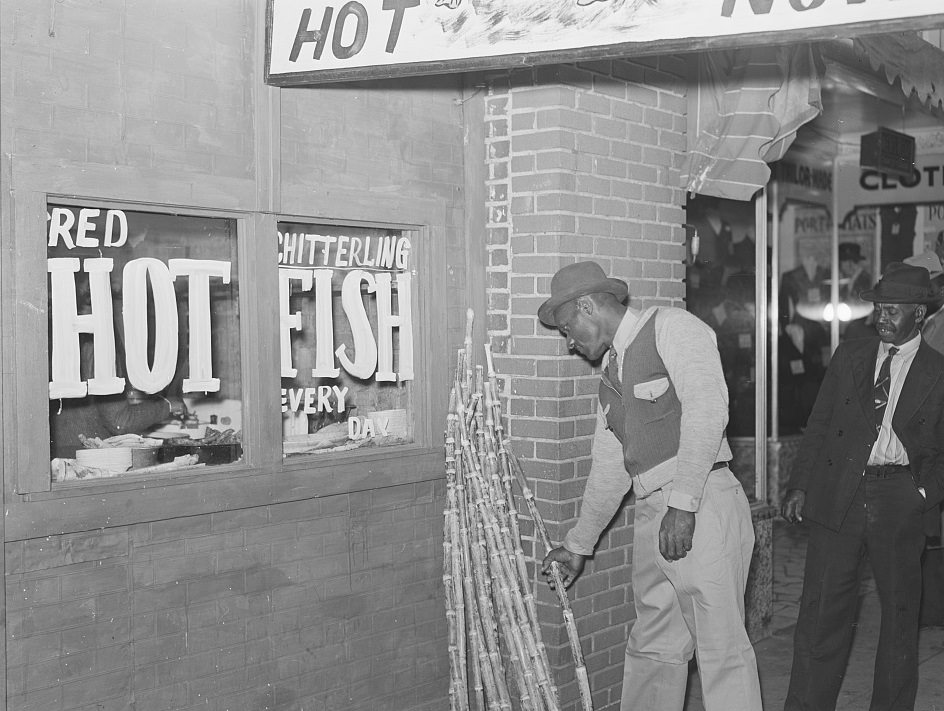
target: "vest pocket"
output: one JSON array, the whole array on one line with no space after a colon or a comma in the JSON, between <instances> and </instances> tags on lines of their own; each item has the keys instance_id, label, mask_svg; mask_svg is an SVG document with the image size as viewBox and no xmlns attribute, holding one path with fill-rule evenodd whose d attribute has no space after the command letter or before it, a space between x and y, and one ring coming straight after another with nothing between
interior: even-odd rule
<instances>
[{"instance_id":1,"label":"vest pocket","mask_svg":"<svg viewBox=\"0 0 944 711\"><path fill-rule=\"evenodd\" d=\"M653 380L635 384L633 387L633 394L635 398L655 402L659 397L667 392L669 388L669 380L665 377L661 377Z\"/></svg>"}]
</instances>

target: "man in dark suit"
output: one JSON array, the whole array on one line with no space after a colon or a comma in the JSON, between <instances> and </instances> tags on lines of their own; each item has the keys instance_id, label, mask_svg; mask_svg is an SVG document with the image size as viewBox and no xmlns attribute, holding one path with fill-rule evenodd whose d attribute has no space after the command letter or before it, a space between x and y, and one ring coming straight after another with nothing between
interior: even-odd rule
<instances>
[{"instance_id":1,"label":"man in dark suit","mask_svg":"<svg viewBox=\"0 0 944 711\"><path fill-rule=\"evenodd\" d=\"M877 338L854 339L841 344L832 358L813 409L793 471L782 513L789 522L806 521L810 529L803 590L795 635L794 660L785 711L834 710L850 651L858 599L860 562L867 553L880 598L882 615L870 711L912 711L918 684L917 642L921 579L921 557L925 542L921 516L944 500L944 357L921 341L920 330L927 304L937 296L926 269L897 263L890 265L876 287L860 295L874 304Z\"/></svg>"}]
</instances>

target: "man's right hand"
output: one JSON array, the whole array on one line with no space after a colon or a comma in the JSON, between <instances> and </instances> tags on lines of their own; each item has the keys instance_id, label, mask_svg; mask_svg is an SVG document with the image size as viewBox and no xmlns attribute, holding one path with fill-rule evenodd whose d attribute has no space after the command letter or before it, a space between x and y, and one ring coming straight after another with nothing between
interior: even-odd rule
<instances>
[{"instance_id":1,"label":"man's right hand","mask_svg":"<svg viewBox=\"0 0 944 711\"><path fill-rule=\"evenodd\" d=\"M541 573L546 576L550 576L551 565L554 561L558 563L561 575L565 588L569 588L583 570L585 562L585 556L570 551L563 547L557 547L549 552L545 557L542 563ZM553 588L553 580L549 578L549 583Z\"/></svg>"},{"instance_id":2,"label":"man's right hand","mask_svg":"<svg viewBox=\"0 0 944 711\"><path fill-rule=\"evenodd\" d=\"M806 497L805 491L798 489L790 489L782 505L781 512L782 517L792 524L802 522L803 518L802 516Z\"/></svg>"}]
</instances>

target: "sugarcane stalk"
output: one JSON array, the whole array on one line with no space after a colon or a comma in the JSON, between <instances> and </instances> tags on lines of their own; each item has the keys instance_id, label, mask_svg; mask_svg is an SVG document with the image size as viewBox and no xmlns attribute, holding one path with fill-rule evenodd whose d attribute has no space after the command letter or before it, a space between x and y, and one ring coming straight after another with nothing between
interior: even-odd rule
<instances>
[{"instance_id":1,"label":"sugarcane stalk","mask_svg":"<svg viewBox=\"0 0 944 711\"><path fill-rule=\"evenodd\" d=\"M461 625L457 621L458 614L455 601L456 595L451 563L453 552L451 545L444 545L444 571L443 580L447 607L446 614L448 633L448 651L450 659L450 708L454 711L463 711L468 708L468 691L463 678L464 670L464 665L461 659L464 642L464 636L460 645L460 631L464 626L464 618Z\"/></svg>"},{"instance_id":2,"label":"sugarcane stalk","mask_svg":"<svg viewBox=\"0 0 944 711\"><path fill-rule=\"evenodd\" d=\"M499 524L488 512L484 512L483 518L486 522L486 532L489 544L494 550L495 567L502 573L498 580L509 592L509 599L520 626L518 630L528 655L534 665L535 679L548 708L557 709L556 693L551 689L550 669L545 655L541 655L536 639L540 637L540 629L532 624L527 608L523 600L522 587L512 564L512 556L506 538L500 534ZM513 584L514 595L510 593Z\"/></svg>"},{"instance_id":3,"label":"sugarcane stalk","mask_svg":"<svg viewBox=\"0 0 944 711\"><path fill-rule=\"evenodd\" d=\"M536 641L540 636L539 626L533 624L523 600L523 590L527 590L527 578L519 579L514 563L513 546L508 539L507 515L503 515L506 504L496 471L492 477L486 479L479 464L485 457L480 456L477 461L473 456L469 471L469 479L473 488L480 515L484 523L488 544L494 555L494 576L497 583L507 585L508 590L514 593L510 598L514 606L515 615L521 627L522 638L529 657L536 666L538 685L543 697L547 700L550 708L557 708L556 695L551 688L549 665L546 660L546 654L541 654ZM469 455L474 454L467 450L463 439L463 450ZM483 455L486 449L480 446L478 455ZM482 433L478 433L480 445L483 440Z\"/></svg>"},{"instance_id":4,"label":"sugarcane stalk","mask_svg":"<svg viewBox=\"0 0 944 711\"><path fill-rule=\"evenodd\" d=\"M472 379L473 349L472 342L473 332L474 312L472 308L468 308L466 315L465 350L465 390L463 394L468 398L472 388Z\"/></svg>"},{"instance_id":5,"label":"sugarcane stalk","mask_svg":"<svg viewBox=\"0 0 944 711\"><path fill-rule=\"evenodd\" d=\"M518 512L511 484L512 477L503 435L504 430L501 406L501 400L498 396L498 379L495 374L491 343L485 343L486 374L488 379L484 384L485 396L485 406L490 415L486 417L486 428L491 424L492 442L497 442L497 447L492 446L496 460L496 477L500 474L501 485L496 484L496 490L502 491L505 508L508 514L507 519L510 529L509 538L513 543L514 558L525 597L531 623L536 633L539 654L549 670L550 664L547 659L547 650L541 637L536 602L530 587L527 566L521 546L521 531L518 525Z\"/></svg>"},{"instance_id":6,"label":"sugarcane stalk","mask_svg":"<svg viewBox=\"0 0 944 711\"><path fill-rule=\"evenodd\" d=\"M522 704L527 708L531 708L532 698L536 704L539 694L538 687L527 661L533 658L533 643L529 644L526 636L529 630L518 622L525 622L514 605L514 597L510 588L508 571L505 567L504 552L498 541L494 519L487 508L480 475L473 471L469 478L476 504L480 523L492 564L492 576L497 586L499 607L505 621L514 652L513 659L519 676Z\"/></svg>"},{"instance_id":7,"label":"sugarcane stalk","mask_svg":"<svg viewBox=\"0 0 944 711\"><path fill-rule=\"evenodd\" d=\"M469 552L467 531L460 527L460 539L462 543L460 562L462 569L464 596L468 601L465 623L468 631L469 649L471 653L472 683L472 696L475 702L477 711L486 711L486 704L484 694L484 668L491 672L491 663L484 651L484 645L482 639L484 635L480 628L481 620L478 612L477 601L474 591L474 585ZM494 688L494 682L491 682L490 688Z\"/></svg>"},{"instance_id":8,"label":"sugarcane stalk","mask_svg":"<svg viewBox=\"0 0 944 711\"><path fill-rule=\"evenodd\" d=\"M451 426L446 432L445 453L447 484L447 506L444 523L444 547L443 576L446 604L446 611L451 669L450 702L455 711L468 711L467 645L465 631L465 615L464 596L461 578L461 557L456 488L456 474L454 450L455 444ZM457 396L453 388L452 397Z\"/></svg>"},{"instance_id":9,"label":"sugarcane stalk","mask_svg":"<svg viewBox=\"0 0 944 711\"><path fill-rule=\"evenodd\" d=\"M472 695L478 711L499 708L497 685L494 679L492 664L485 645L471 560L468 505L466 501L464 479L461 472L461 463L454 450L453 458L456 462L456 493L459 527L460 551L460 564L462 568L464 599L468 601L467 610L466 626L469 632L469 643L472 661ZM450 411L448 423L454 447L458 427L458 416L455 411ZM485 699L486 687L489 691L489 702ZM457 381L455 391L460 391L460 385Z\"/></svg>"},{"instance_id":10,"label":"sugarcane stalk","mask_svg":"<svg viewBox=\"0 0 944 711\"><path fill-rule=\"evenodd\" d=\"M580 644L579 635L568 597L563 582L558 562L553 561L550 566L551 578L562 610L575 668L575 674L584 711L593 711L592 697L589 684L589 679ZM551 551L553 547L541 514L536 505L533 494L528 486L519 460L513 453L509 453L509 459L538 534L547 552Z\"/></svg>"},{"instance_id":11,"label":"sugarcane stalk","mask_svg":"<svg viewBox=\"0 0 944 711\"><path fill-rule=\"evenodd\" d=\"M464 569L464 578L470 601L470 610L469 621L471 641L475 660L473 679L475 684L475 695L478 708L482 710L503 711L506 707L502 702L503 697L507 697L507 688L502 694L498 689L504 685L504 676L500 666L500 658L496 659L496 655L491 647L486 630L495 622L487 604L483 604L483 596L476 583L475 562L476 557L472 551L473 543L467 534L466 561Z\"/></svg>"},{"instance_id":12,"label":"sugarcane stalk","mask_svg":"<svg viewBox=\"0 0 944 711\"><path fill-rule=\"evenodd\" d=\"M491 585L485 585L484 580L488 575L484 552L485 550L484 536L480 522L476 521L474 526L475 532L475 541L471 543L473 580L475 581L479 599L479 614L486 652L492 674L484 674L485 681L492 679L495 688L486 687L487 699L496 700L496 707L504 711L512 708L505 680L504 669L497 634L497 627L491 596Z\"/></svg>"},{"instance_id":13,"label":"sugarcane stalk","mask_svg":"<svg viewBox=\"0 0 944 711\"><path fill-rule=\"evenodd\" d=\"M469 505L468 490L464 485L460 492L460 501L465 503L462 509L466 513L469 536L468 549L471 553L472 571L472 578L478 598L478 608L484 639L484 647L489 659L494 678L494 688L486 688L487 699L497 699L501 709L511 709L497 636L490 578L484 553L486 549L482 527L474 507ZM465 463L468 444L466 438L460 437L460 445L464 456L457 459L457 464L462 463L462 470L457 466L457 471L467 471L466 466L473 466L472 462ZM457 406L457 411L460 435L463 429L462 406L460 402ZM490 675L486 674L482 676L487 682Z\"/></svg>"},{"instance_id":14,"label":"sugarcane stalk","mask_svg":"<svg viewBox=\"0 0 944 711\"><path fill-rule=\"evenodd\" d=\"M537 606L523 549L513 486L514 471L505 442L503 417L490 346L485 345L486 369L474 364L472 345L473 311L468 309L464 347L457 355L455 385L450 395L446 437L447 508L444 514L444 581L450 662L450 707L456 711L468 711L470 697L479 711L512 711L502 653L503 647L509 657L522 711L559 711L559 703L537 617ZM576 625L565 594L565 624L576 639ZM581 656L577 676L581 691L590 688ZM536 523L534 502L523 496Z\"/></svg>"},{"instance_id":15,"label":"sugarcane stalk","mask_svg":"<svg viewBox=\"0 0 944 711\"><path fill-rule=\"evenodd\" d=\"M466 481L475 504L476 519L476 529L481 547L479 552L483 564L480 569L488 569L488 575L482 575L483 585L488 591L487 599L496 599L500 620L510 639L510 656L519 681L520 701L529 711L538 695L538 686L528 676L529 657L527 644L521 638L520 627L514 613L510 590L501 565L501 551L496 545L493 533L494 525L489 512L494 505L493 498L487 488L482 486L481 462L471 444L470 436L481 439L476 429L480 416L475 418L463 417L462 406L460 402L457 406L459 434ZM491 567L486 566L490 556L493 563ZM471 424L471 429L466 429L466 423ZM496 596L494 587L499 590Z\"/></svg>"},{"instance_id":16,"label":"sugarcane stalk","mask_svg":"<svg viewBox=\"0 0 944 711\"><path fill-rule=\"evenodd\" d=\"M510 530L509 537L513 543L515 561L527 605L532 626L535 630L539 654L545 666L550 669L547 653L540 631L540 624L537 613L536 601L529 585L530 581L521 542L520 528L518 522L518 513L512 488L512 476L503 435L503 419L490 341L485 344L486 372L487 380L484 384L486 410L490 413L486 418L486 427L490 422L493 429L493 442L497 442L497 458L501 476L501 488L504 494Z\"/></svg>"},{"instance_id":17,"label":"sugarcane stalk","mask_svg":"<svg viewBox=\"0 0 944 711\"><path fill-rule=\"evenodd\" d=\"M547 679L547 684L541 686L545 696L553 697L555 707L557 703L556 691L552 687L550 666L538 619L536 601L531 589L523 551L520 542L520 533L516 522L517 513L513 508L509 514L509 519L513 524L512 528L502 529L511 552L512 563L521 590L525 609L524 613L525 621L533 631L533 636L536 649L536 663L544 672L542 679Z\"/></svg>"}]
</instances>

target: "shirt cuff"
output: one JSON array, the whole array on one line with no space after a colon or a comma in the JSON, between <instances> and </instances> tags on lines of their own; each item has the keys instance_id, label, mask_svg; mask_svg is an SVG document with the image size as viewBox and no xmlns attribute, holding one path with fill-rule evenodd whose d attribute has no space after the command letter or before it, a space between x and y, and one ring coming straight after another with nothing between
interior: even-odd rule
<instances>
[{"instance_id":1,"label":"shirt cuff","mask_svg":"<svg viewBox=\"0 0 944 711\"><path fill-rule=\"evenodd\" d=\"M562 546L570 552L586 556L593 556L593 546L582 545L577 539L573 528L565 537Z\"/></svg>"},{"instance_id":2,"label":"shirt cuff","mask_svg":"<svg viewBox=\"0 0 944 711\"><path fill-rule=\"evenodd\" d=\"M700 497L696 497L677 490L672 490L667 499L667 505L670 507L690 512L697 512L700 505Z\"/></svg>"}]
</instances>

